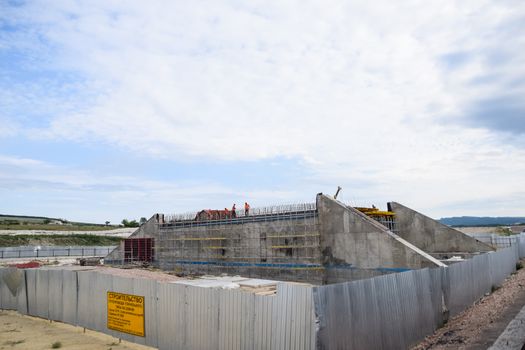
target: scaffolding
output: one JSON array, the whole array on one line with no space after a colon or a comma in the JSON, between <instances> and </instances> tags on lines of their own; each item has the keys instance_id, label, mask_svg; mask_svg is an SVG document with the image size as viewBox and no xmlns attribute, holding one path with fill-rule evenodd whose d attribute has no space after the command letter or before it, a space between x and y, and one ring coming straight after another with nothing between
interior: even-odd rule
<instances>
[{"instance_id":1,"label":"scaffolding","mask_svg":"<svg viewBox=\"0 0 525 350\"><path fill-rule=\"evenodd\" d=\"M387 228L391 231L397 234L398 232L396 225L395 217L395 213L390 211L383 211L379 209L374 206L370 207L352 207L353 208L359 211L378 222ZM346 206L350 207L352 206L348 205Z\"/></svg>"},{"instance_id":2,"label":"scaffolding","mask_svg":"<svg viewBox=\"0 0 525 350\"><path fill-rule=\"evenodd\" d=\"M264 274L276 279L297 279L297 271L301 270L304 280L313 280L322 268L321 263L320 240L318 216L315 203L304 203L251 209L249 215L244 215L244 211L239 210L235 218L211 220L194 220L197 214L170 215L164 223L159 223L159 238L156 249L157 257L161 268L183 273L232 273L253 276L261 275L261 270L265 270Z\"/></svg>"}]
</instances>

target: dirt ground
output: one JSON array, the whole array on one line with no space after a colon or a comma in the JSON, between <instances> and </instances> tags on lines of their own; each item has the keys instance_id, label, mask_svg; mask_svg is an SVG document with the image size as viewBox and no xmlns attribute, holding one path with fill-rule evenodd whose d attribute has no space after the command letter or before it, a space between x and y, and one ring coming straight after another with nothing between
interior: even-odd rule
<instances>
[{"instance_id":1,"label":"dirt ground","mask_svg":"<svg viewBox=\"0 0 525 350\"><path fill-rule=\"evenodd\" d=\"M102 333L88 330L84 333L83 328L73 326L58 322L53 322L33 317L21 315L13 311L0 310L0 350L21 350L25 349L30 350L50 349L87 350L151 350L152 348L124 341L120 343L118 339Z\"/></svg>"},{"instance_id":2,"label":"dirt ground","mask_svg":"<svg viewBox=\"0 0 525 350\"><path fill-rule=\"evenodd\" d=\"M501 287L491 294L482 298L472 306L460 314L450 319L446 325L438 330L411 350L436 349L466 349L470 350L479 349L486 349L491 346L494 342L504 330L508 324L519 312L525 305L525 268L522 268L506 280ZM525 267L525 258L521 262Z\"/></svg>"}]
</instances>

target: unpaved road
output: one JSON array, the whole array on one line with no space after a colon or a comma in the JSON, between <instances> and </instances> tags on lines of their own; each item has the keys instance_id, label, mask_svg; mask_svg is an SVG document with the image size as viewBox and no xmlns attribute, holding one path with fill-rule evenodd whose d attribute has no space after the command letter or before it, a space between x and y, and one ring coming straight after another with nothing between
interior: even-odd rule
<instances>
[{"instance_id":1,"label":"unpaved road","mask_svg":"<svg viewBox=\"0 0 525 350\"><path fill-rule=\"evenodd\" d=\"M522 268L504 282L501 288L497 289L494 293L484 297L463 312L449 320L447 324L413 348L413 350L440 349L466 349L470 350L479 349L486 349L492 345L508 324L519 312L525 304L525 268ZM525 266L525 258L520 262Z\"/></svg>"},{"instance_id":2,"label":"unpaved road","mask_svg":"<svg viewBox=\"0 0 525 350\"><path fill-rule=\"evenodd\" d=\"M21 315L13 311L0 310L0 350L29 350L52 349L53 343L60 342L61 346L56 348L71 350L149 350L154 349L152 348L124 341L119 344L119 340L103 333L88 330L84 333L82 328L69 325L57 322L51 322L42 319Z\"/></svg>"}]
</instances>

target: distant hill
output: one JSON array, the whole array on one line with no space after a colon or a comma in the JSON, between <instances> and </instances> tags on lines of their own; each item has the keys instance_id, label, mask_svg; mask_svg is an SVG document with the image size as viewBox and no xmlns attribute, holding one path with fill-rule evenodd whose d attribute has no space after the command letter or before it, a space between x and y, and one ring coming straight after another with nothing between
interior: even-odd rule
<instances>
[{"instance_id":1,"label":"distant hill","mask_svg":"<svg viewBox=\"0 0 525 350\"><path fill-rule=\"evenodd\" d=\"M438 221L446 225L459 227L466 226L508 226L512 225L525 224L525 217L483 217L465 216L460 217L452 217L442 218Z\"/></svg>"},{"instance_id":2,"label":"distant hill","mask_svg":"<svg viewBox=\"0 0 525 350\"><path fill-rule=\"evenodd\" d=\"M40 216L26 216L20 215L0 214L0 225L27 224L60 224L80 226L105 226L105 224L90 223L78 222L72 222L65 219Z\"/></svg>"},{"instance_id":3,"label":"distant hill","mask_svg":"<svg viewBox=\"0 0 525 350\"><path fill-rule=\"evenodd\" d=\"M40 216L26 216L18 215L0 214L0 221L11 221L26 222L37 223L41 223L46 220L55 221L63 221L63 219L46 217Z\"/></svg>"}]
</instances>

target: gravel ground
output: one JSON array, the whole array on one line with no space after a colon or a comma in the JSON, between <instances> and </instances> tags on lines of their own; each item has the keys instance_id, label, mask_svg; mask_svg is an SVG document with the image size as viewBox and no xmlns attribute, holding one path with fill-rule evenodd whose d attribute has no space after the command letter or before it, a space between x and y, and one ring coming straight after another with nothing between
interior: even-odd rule
<instances>
[{"instance_id":1,"label":"gravel ground","mask_svg":"<svg viewBox=\"0 0 525 350\"><path fill-rule=\"evenodd\" d=\"M43 258L39 259L31 258L16 258L0 259L0 267L5 266L16 264L20 264L27 263L35 261L40 263L43 266L47 265L56 266L73 265L77 263L77 257L51 257L49 258Z\"/></svg>"},{"instance_id":2,"label":"gravel ground","mask_svg":"<svg viewBox=\"0 0 525 350\"><path fill-rule=\"evenodd\" d=\"M498 289L493 293L484 297L472 306L460 314L450 319L448 323L416 346L412 350L435 349L487 349L505 329L507 325L521 309L525 304L525 269L519 269L517 273L511 276L503 283L502 287ZM523 259L521 264L525 265L525 259Z\"/></svg>"},{"instance_id":3,"label":"gravel ground","mask_svg":"<svg viewBox=\"0 0 525 350\"><path fill-rule=\"evenodd\" d=\"M96 270L101 273L109 274L117 276L133 278L138 278L151 279L163 282L167 282L179 280L184 279L173 275L171 275L164 272L160 271L141 269L124 269L116 268L105 266L95 266Z\"/></svg>"}]
</instances>

